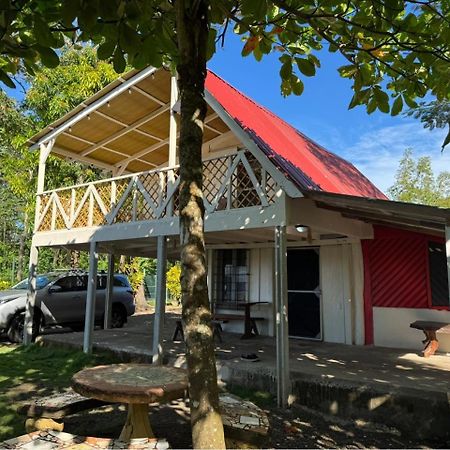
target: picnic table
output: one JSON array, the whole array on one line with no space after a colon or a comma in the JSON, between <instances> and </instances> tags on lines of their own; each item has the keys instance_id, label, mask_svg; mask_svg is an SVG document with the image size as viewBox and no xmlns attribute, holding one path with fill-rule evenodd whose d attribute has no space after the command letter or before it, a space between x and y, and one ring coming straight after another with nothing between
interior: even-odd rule
<instances>
[{"instance_id":1,"label":"picnic table","mask_svg":"<svg viewBox=\"0 0 450 450\"><path fill-rule=\"evenodd\" d=\"M439 343L436 334L438 331L445 334L450 334L450 324L445 322L427 321L419 321L412 322L409 327L416 329L421 330L425 333L425 339L421 342L425 345L422 353L424 357L429 357L433 355L437 351L439 347Z\"/></svg>"},{"instance_id":2,"label":"picnic table","mask_svg":"<svg viewBox=\"0 0 450 450\"><path fill-rule=\"evenodd\" d=\"M185 395L188 386L186 370L178 368L145 364L116 364L114 365L106 365L85 369L75 374L72 380L72 386L73 390L86 397L104 401L124 403L128 405L128 413L126 421L119 438L122 441L128 441L135 438L154 438L148 417L150 403L162 403L181 398Z\"/></svg>"}]
</instances>

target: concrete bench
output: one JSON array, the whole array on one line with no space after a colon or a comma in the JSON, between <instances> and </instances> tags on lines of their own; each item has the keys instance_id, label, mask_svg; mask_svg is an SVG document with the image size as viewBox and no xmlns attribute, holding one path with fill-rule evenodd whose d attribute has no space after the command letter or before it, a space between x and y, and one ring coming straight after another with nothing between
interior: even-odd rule
<instances>
[{"instance_id":1,"label":"concrete bench","mask_svg":"<svg viewBox=\"0 0 450 450\"><path fill-rule=\"evenodd\" d=\"M66 449L77 450L99 449L130 450L163 450L171 448L166 439L149 439L147 438L133 439L129 442L125 442L115 439L79 436L64 432L52 431L36 431L0 443L0 449L19 450L50 450Z\"/></svg>"},{"instance_id":2,"label":"concrete bench","mask_svg":"<svg viewBox=\"0 0 450 450\"><path fill-rule=\"evenodd\" d=\"M227 446L227 448L247 448L251 447L258 448L263 448L267 445L269 426L267 414L255 404L249 401L228 393L224 393L219 395L221 414Z\"/></svg>"},{"instance_id":3,"label":"concrete bench","mask_svg":"<svg viewBox=\"0 0 450 450\"><path fill-rule=\"evenodd\" d=\"M69 391L55 394L47 397L35 399L27 403L20 406L17 410L18 413L26 416L25 428L28 433L37 430L45 430L50 428L59 431L63 431L64 424L60 422L66 416L77 413L84 410L94 409L105 405L109 403L98 400L84 397L71 390Z\"/></svg>"},{"instance_id":4,"label":"concrete bench","mask_svg":"<svg viewBox=\"0 0 450 450\"><path fill-rule=\"evenodd\" d=\"M409 327L423 331L425 335L425 339L421 342L425 345L422 353L424 357L429 357L433 355L437 351L439 347L439 343L436 334L438 332L444 334L450 334L450 325L449 323L430 321L416 321L411 323Z\"/></svg>"}]
</instances>

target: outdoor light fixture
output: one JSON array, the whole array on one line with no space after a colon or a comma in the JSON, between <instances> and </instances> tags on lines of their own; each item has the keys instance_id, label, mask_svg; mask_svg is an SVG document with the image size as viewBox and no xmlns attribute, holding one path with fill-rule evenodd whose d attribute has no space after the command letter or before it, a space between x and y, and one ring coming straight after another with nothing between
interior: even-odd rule
<instances>
[{"instance_id":1,"label":"outdoor light fixture","mask_svg":"<svg viewBox=\"0 0 450 450\"><path fill-rule=\"evenodd\" d=\"M297 224L299 225L295 225L296 230L300 233L305 233L309 231L309 226L305 225Z\"/></svg>"}]
</instances>

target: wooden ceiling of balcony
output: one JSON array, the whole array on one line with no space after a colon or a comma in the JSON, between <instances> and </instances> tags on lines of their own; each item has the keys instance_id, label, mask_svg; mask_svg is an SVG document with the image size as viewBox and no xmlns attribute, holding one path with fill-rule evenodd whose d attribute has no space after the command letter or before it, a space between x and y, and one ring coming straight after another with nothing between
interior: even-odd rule
<instances>
[{"instance_id":1,"label":"wooden ceiling of balcony","mask_svg":"<svg viewBox=\"0 0 450 450\"><path fill-rule=\"evenodd\" d=\"M130 81L144 72L133 71L126 74L106 87L60 119L33 137L30 141L31 146L44 141L53 135L55 142L52 152L62 157L77 160L108 169L116 173L137 172L148 170L167 164L168 150L170 110L170 91L171 79L170 72L163 69L151 72L147 69L148 75L141 77L135 83ZM208 106L204 132L204 153L209 153L221 148L240 145L223 120ZM127 88L115 96L110 95L128 84ZM103 101L110 96L109 101Z\"/></svg>"}]
</instances>

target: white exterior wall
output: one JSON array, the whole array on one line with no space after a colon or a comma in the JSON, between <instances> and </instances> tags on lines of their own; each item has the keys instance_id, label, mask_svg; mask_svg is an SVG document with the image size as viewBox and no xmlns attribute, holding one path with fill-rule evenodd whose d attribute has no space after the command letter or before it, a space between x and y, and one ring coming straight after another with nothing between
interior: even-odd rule
<instances>
[{"instance_id":1,"label":"white exterior wall","mask_svg":"<svg viewBox=\"0 0 450 450\"><path fill-rule=\"evenodd\" d=\"M364 286L362 253L360 243L337 245L320 245L320 272L322 295L322 325L323 341L330 342L364 345L364 319L363 290ZM258 329L262 335L274 336L274 314L273 297L274 275L274 248L257 248L249 250L249 301L270 302L266 304L252 307L251 314L266 319L257 323ZM235 332L239 333L243 332L243 323L236 320L223 324L224 331ZM219 309L221 313L236 314L236 310Z\"/></svg>"},{"instance_id":2,"label":"white exterior wall","mask_svg":"<svg viewBox=\"0 0 450 450\"><path fill-rule=\"evenodd\" d=\"M263 335L274 336L273 287L273 268L274 248L256 248L254 249L249 249L249 302L256 302L258 301L270 303L261 305L256 305L251 307L251 315L255 317L265 317L264 321L257 321L257 325L259 332ZM244 329L244 321L231 321L222 325L224 331L243 333ZM220 313L227 314L237 314L237 310L228 310L220 308ZM242 315L244 311L239 311Z\"/></svg>"},{"instance_id":3,"label":"white exterior wall","mask_svg":"<svg viewBox=\"0 0 450 450\"><path fill-rule=\"evenodd\" d=\"M421 341L425 338L422 331L410 328L410 323L419 320L426 320L450 323L450 311L444 311L428 309L415 308L373 307L374 336L374 344L380 346L398 348L403 348L418 351L423 349L423 345ZM438 331L437 335L440 345L439 352L450 353L450 335L441 334Z\"/></svg>"},{"instance_id":4,"label":"white exterior wall","mask_svg":"<svg viewBox=\"0 0 450 450\"><path fill-rule=\"evenodd\" d=\"M325 245L320 247L320 262L322 297L322 323L323 341L328 342L363 345L364 341L363 290L363 267L361 247L359 243L339 245Z\"/></svg>"}]
</instances>

